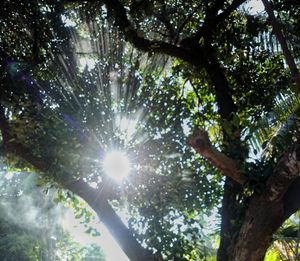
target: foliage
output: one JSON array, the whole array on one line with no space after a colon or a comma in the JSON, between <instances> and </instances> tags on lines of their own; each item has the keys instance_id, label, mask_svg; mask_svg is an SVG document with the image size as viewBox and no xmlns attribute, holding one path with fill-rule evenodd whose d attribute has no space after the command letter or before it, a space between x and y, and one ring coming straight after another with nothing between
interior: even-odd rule
<instances>
[{"instance_id":1,"label":"foliage","mask_svg":"<svg viewBox=\"0 0 300 261\"><path fill-rule=\"evenodd\" d=\"M273 259L276 260L297 260L297 258L299 254L299 225L297 222L299 219L299 213L295 213L291 218L287 220L275 234L273 238L273 242L270 248L267 253L266 260L268 260L269 256L276 256L277 259Z\"/></svg>"},{"instance_id":2,"label":"foliage","mask_svg":"<svg viewBox=\"0 0 300 261\"><path fill-rule=\"evenodd\" d=\"M126 199L131 214L130 225L137 233L141 232L137 225L142 226L145 233L140 239L150 247L164 254L167 258L177 252L179 256L192 254L190 258L202 257L202 248L207 242L201 230L205 224L201 216L204 212L194 210L195 208L210 211L212 204L217 202L220 189L217 183L218 179L209 179L204 175L198 175L204 170L203 163L192 164L193 159L198 157L185 145L185 136L183 132L183 118L188 117L184 101L176 100L181 91L178 87L178 79L169 77L164 68L166 60L160 56L148 57L141 54L124 43L119 34L101 19L97 22L87 20L86 13L82 21L79 14L66 11L65 16L74 15L78 18L77 32L72 32L74 39L80 44L71 47L75 53L68 57L60 45L49 51L52 56L36 67L12 60L7 64L8 84L14 88L6 91L11 94L3 97L12 115L13 132L26 147L34 148L34 155L51 162L51 172L41 180L53 182L60 179L67 172L77 176L85 177L90 183L95 182L100 186L101 182L111 187L110 198L120 208ZM104 155L111 147L126 151L130 158L134 159L131 176L120 188L104 176L101 165ZM87 52L80 45L87 44L94 53L92 58L95 64L93 70L86 67L82 70L79 63L80 55L76 54ZM78 217L84 216L87 224L91 216L83 207L77 207L76 198L70 195L74 206L78 213ZM46 40L59 42L59 37ZM94 49L105 44L105 49ZM61 29L53 26L53 30L58 30L57 36ZM89 55L82 55L83 59L89 59ZM45 16L51 16L51 11L47 11ZM112 36L121 40L112 41ZM211 176L214 171L208 167ZM103 35L104 40L95 36ZM94 39L89 40L85 35Z\"/></svg>"},{"instance_id":3,"label":"foliage","mask_svg":"<svg viewBox=\"0 0 300 261\"><path fill-rule=\"evenodd\" d=\"M36 187L36 175L25 173L15 173L12 176L12 169L9 173L4 170L1 179L0 225L0 232L1 236L0 245L0 256L1 260L11 261L18 260L30 261L37 260L80 260L84 261L95 260L105 260L103 255L99 246L83 246L71 239L67 232L63 230L60 223L64 210L53 203L54 196L53 190L50 190L47 196L42 190L42 188Z\"/></svg>"},{"instance_id":4,"label":"foliage","mask_svg":"<svg viewBox=\"0 0 300 261\"><path fill-rule=\"evenodd\" d=\"M7 15L0 18L1 48L1 88L0 101L10 125L10 142L16 141L31 151L34 156L46 163L46 170L40 171L40 184L61 189L58 201L70 201L77 214L87 224L92 220L92 215L73 194L63 191L62 181L71 178L83 180L104 194L116 211L126 211L129 215L128 226L140 243L154 252L160 254L167 260L200 260L215 253L210 238L219 227L212 227L210 231L204 230L207 223L204 216L216 213L220 205L224 182L218 171L186 145L187 132L194 128L206 129L213 145L237 160L244 177L254 181L254 185L246 183L241 196L240 208L246 208L247 200L267 179L272 174L274 165L284 150L299 137L299 99L292 91L292 82L266 17L250 15L247 11L235 8L223 21L211 20L211 16L224 13L231 8L232 1L145 1L121 1L128 13L133 28L137 28L137 36L146 38L154 43L149 52L145 54L133 48L111 23L112 10L101 6L97 1L78 3L51 2L42 0L36 4L30 1L17 2L5 1L2 8ZM104 172L101 164L109 150L124 150L132 162L130 177L121 184L114 183ZM191 63L151 52L162 41L195 53ZM229 87L234 105L232 111L224 105L216 86L215 68L220 69L226 79L224 88ZM287 5L281 1L275 1L278 9L284 12L284 22L290 21L290 42L299 42L297 23L300 17L286 9ZM9 154L7 158L7 164L21 169L30 167L25 161ZM95 231L87 225L87 232L96 235ZM293 52L298 59L297 44ZM226 89L221 95L229 95ZM67 245L62 242L61 250Z\"/></svg>"}]
</instances>

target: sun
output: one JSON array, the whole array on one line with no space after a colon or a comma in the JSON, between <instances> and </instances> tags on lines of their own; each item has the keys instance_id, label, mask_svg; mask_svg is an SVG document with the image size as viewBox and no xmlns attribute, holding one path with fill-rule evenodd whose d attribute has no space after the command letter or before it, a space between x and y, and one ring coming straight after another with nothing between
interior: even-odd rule
<instances>
[{"instance_id":1,"label":"sun","mask_svg":"<svg viewBox=\"0 0 300 261\"><path fill-rule=\"evenodd\" d=\"M125 153L124 153L120 151L112 151L107 153L103 161L103 169L106 175L107 175L113 179L118 182L120 182L125 178L127 177L130 171L130 163L128 158Z\"/></svg>"}]
</instances>

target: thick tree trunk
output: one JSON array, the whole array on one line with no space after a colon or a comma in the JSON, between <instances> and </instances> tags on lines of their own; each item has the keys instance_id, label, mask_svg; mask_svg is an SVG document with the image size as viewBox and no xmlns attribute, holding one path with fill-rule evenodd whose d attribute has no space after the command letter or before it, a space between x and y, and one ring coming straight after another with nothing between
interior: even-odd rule
<instances>
[{"instance_id":1,"label":"thick tree trunk","mask_svg":"<svg viewBox=\"0 0 300 261\"><path fill-rule=\"evenodd\" d=\"M238 214L241 213L241 207L238 202L237 198L241 192L241 185L233 181L229 178L226 178L222 203L221 214L222 217L220 239L220 244L217 255L217 261L226 261L230 260L229 255L232 250L233 245L237 234L241 225L239 223L241 216Z\"/></svg>"},{"instance_id":2,"label":"thick tree trunk","mask_svg":"<svg viewBox=\"0 0 300 261\"><path fill-rule=\"evenodd\" d=\"M215 165L221 172L222 175L227 176L224 186L224 190L221 213L222 218L221 229L221 236L220 246L218 250L217 257L217 261L225 261L230 260L230 254L241 225L240 221L244 214L244 206L239 203L242 192L242 188L243 178L238 171L232 171L236 168L238 162L244 158L240 153L236 153L237 151L241 152L241 146L239 130L237 128L232 130L235 135L233 136L228 135L223 128L223 136L224 154L233 160L226 159L227 167L230 165L236 166L230 169L229 174L224 170L227 168L221 168ZM221 119L230 122L234 113L236 113L237 108L233 101L232 92L227 79L225 76L224 70L215 56L214 51L208 38L208 40L205 46L205 69L210 78L211 82L214 87L219 113ZM232 160L236 164L229 164Z\"/></svg>"},{"instance_id":3,"label":"thick tree trunk","mask_svg":"<svg viewBox=\"0 0 300 261\"><path fill-rule=\"evenodd\" d=\"M267 201L264 197L253 197L251 201L248 209L236 243L233 250L233 254L230 260L235 261L262 261L269 246L273 234L279 227L283 223L284 219L284 209L282 201L278 202L271 202Z\"/></svg>"},{"instance_id":4,"label":"thick tree trunk","mask_svg":"<svg viewBox=\"0 0 300 261\"><path fill-rule=\"evenodd\" d=\"M235 261L259 261L263 260L268 247L271 242L272 236L286 219L300 208L300 177L298 177L289 187L287 191L281 199L273 201L268 197L269 193L254 196L251 200L237 240L234 248L233 254L230 260Z\"/></svg>"},{"instance_id":5,"label":"thick tree trunk","mask_svg":"<svg viewBox=\"0 0 300 261\"><path fill-rule=\"evenodd\" d=\"M263 260L268 247L271 242L272 236L284 221L291 215L300 209L300 176L290 185L282 200L274 202L269 201L265 196L257 196L252 198L240 231L236 243L232 248L234 250L232 257L228 260L237 261L259 261Z\"/></svg>"}]
</instances>

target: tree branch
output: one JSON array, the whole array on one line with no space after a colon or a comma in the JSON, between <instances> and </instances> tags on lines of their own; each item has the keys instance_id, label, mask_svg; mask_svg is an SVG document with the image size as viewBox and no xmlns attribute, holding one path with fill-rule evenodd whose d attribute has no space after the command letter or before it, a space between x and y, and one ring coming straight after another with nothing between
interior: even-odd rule
<instances>
[{"instance_id":1,"label":"tree branch","mask_svg":"<svg viewBox=\"0 0 300 261\"><path fill-rule=\"evenodd\" d=\"M292 182L299 176L300 168L300 143L299 141L293 145L281 158L277 164L271 176L267 181L265 194L266 198L270 201L278 201L282 199Z\"/></svg>"},{"instance_id":2,"label":"tree branch","mask_svg":"<svg viewBox=\"0 0 300 261\"><path fill-rule=\"evenodd\" d=\"M187 16L187 17L180 26L178 30L177 31L176 41L175 41L176 43L179 39L180 34L184 28L187 23L191 20L195 13L196 13L203 3L199 3L201 4L198 4L196 8L188 15Z\"/></svg>"},{"instance_id":3,"label":"tree branch","mask_svg":"<svg viewBox=\"0 0 300 261\"><path fill-rule=\"evenodd\" d=\"M3 142L4 143L6 143L9 139L9 127L8 122L5 115L5 111L3 107L0 104L0 128L2 136Z\"/></svg>"},{"instance_id":4,"label":"tree branch","mask_svg":"<svg viewBox=\"0 0 300 261\"><path fill-rule=\"evenodd\" d=\"M143 248L133 236L131 231L127 228L120 218L113 209L108 202L104 194L101 190L91 188L89 185L82 181L75 182L71 182L64 183L64 187L68 189L75 194L79 196L87 202L97 214L101 221L107 228L112 235L116 240L124 252L128 256L130 260L135 261L145 260L154 261L159 261L160 259L154 255L148 250Z\"/></svg>"},{"instance_id":5,"label":"tree branch","mask_svg":"<svg viewBox=\"0 0 300 261\"><path fill-rule=\"evenodd\" d=\"M192 64L198 66L203 62L200 54L196 54L190 51L185 48L161 41L151 41L147 39L140 36L137 31L128 19L126 10L121 2L117 0L104 0L103 2L112 13L114 17L115 23L120 30L125 36L126 40L132 44L132 45L138 49L146 52L150 52L166 54L175 57L179 58Z\"/></svg>"},{"instance_id":6,"label":"tree branch","mask_svg":"<svg viewBox=\"0 0 300 261\"><path fill-rule=\"evenodd\" d=\"M214 8L208 13L206 17L202 27L196 32L194 36L192 36L195 40L195 41L199 42L201 37L209 36L211 37L213 32L217 26L228 18L233 11L237 9L240 5L247 1L245 0L233 0L233 2L221 13L217 15L217 12L221 9L217 8L222 6L216 4Z\"/></svg>"},{"instance_id":7,"label":"tree branch","mask_svg":"<svg viewBox=\"0 0 300 261\"><path fill-rule=\"evenodd\" d=\"M94 209L100 219L114 237L130 260L135 261L145 260L154 261L159 261L160 259L147 250L142 247L132 234L132 233L124 224L108 202L107 198L106 187L103 191L99 189L94 189L81 179L76 179L67 173L58 176L56 180L58 184L62 185L62 187L69 190L83 199ZM47 173L51 167L51 160L47 162L31 153L29 149L25 147L10 136L9 131L9 126L2 106L0 106L0 128L3 136L6 136L4 147L5 151L12 153L23 159L41 172Z\"/></svg>"},{"instance_id":8,"label":"tree branch","mask_svg":"<svg viewBox=\"0 0 300 261\"><path fill-rule=\"evenodd\" d=\"M282 29L280 24L277 20L274 14L274 12L272 6L268 0L262 0L263 3L265 7L265 9L268 14L270 22L272 26L274 32L279 42L287 64L288 64L292 77L294 80L296 84L299 91L300 91L300 77L299 72L293 57L289 49L286 41L284 36L282 32Z\"/></svg>"},{"instance_id":9,"label":"tree branch","mask_svg":"<svg viewBox=\"0 0 300 261\"><path fill-rule=\"evenodd\" d=\"M247 1L245 0L233 0L231 4L221 13L217 16L216 21L216 25L217 25L222 22L226 20L230 15L232 12L236 10L239 6L245 2Z\"/></svg>"},{"instance_id":10,"label":"tree branch","mask_svg":"<svg viewBox=\"0 0 300 261\"><path fill-rule=\"evenodd\" d=\"M245 181L241 172L237 167L237 162L230 158L213 147L209 139L207 132L197 129L188 139L187 144L192 147L201 155L205 158L215 167L221 171L222 175L229 177L242 185Z\"/></svg>"},{"instance_id":11,"label":"tree branch","mask_svg":"<svg viewBox=\"0 0 300 261\"><path fill-rule=\"evenodd\" d=\"M169 33L171 40L175 42L177 33L175 29L170 21L169 15L166 9L166 7L164 1L162 3L162 13L159 13L155 14L155 17L164 24Z\"/></svg>"},{"instance_id":12,"label":"tree branch","mask_svg":"<svg viewBox=\"0 0 300 261\"><path fill-rule=\"evenodd\" d=\"M207 43L204 50L205 56L205 68L210 78L215 90L217 103L219 108L219 113L222 119L230 120L230 118L237 110L237 108L233 101L232 92L227 79L225 75L224 70L219 62L215 56L213 47L208 43Z\"/></svg>"}]
</instances>

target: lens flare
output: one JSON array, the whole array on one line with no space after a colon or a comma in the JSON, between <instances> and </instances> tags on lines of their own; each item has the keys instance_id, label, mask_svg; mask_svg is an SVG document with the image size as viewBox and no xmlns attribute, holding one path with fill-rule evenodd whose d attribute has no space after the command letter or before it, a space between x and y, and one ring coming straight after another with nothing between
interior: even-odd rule
<instances>
[{"instance_id":1,"label":"lens flare","mask_svg":"<svg viewBox=\"0 0 300 261\"><path fill-rule=\"evenodd\" d=\"M103 163L103 167L105 174L112 178L113 179L118 182L120 182L125 178L127 177L130 171L130 163L128 158L123 152L119 151L110 151L105 157Z\"/></svg>"}]
</instances>

